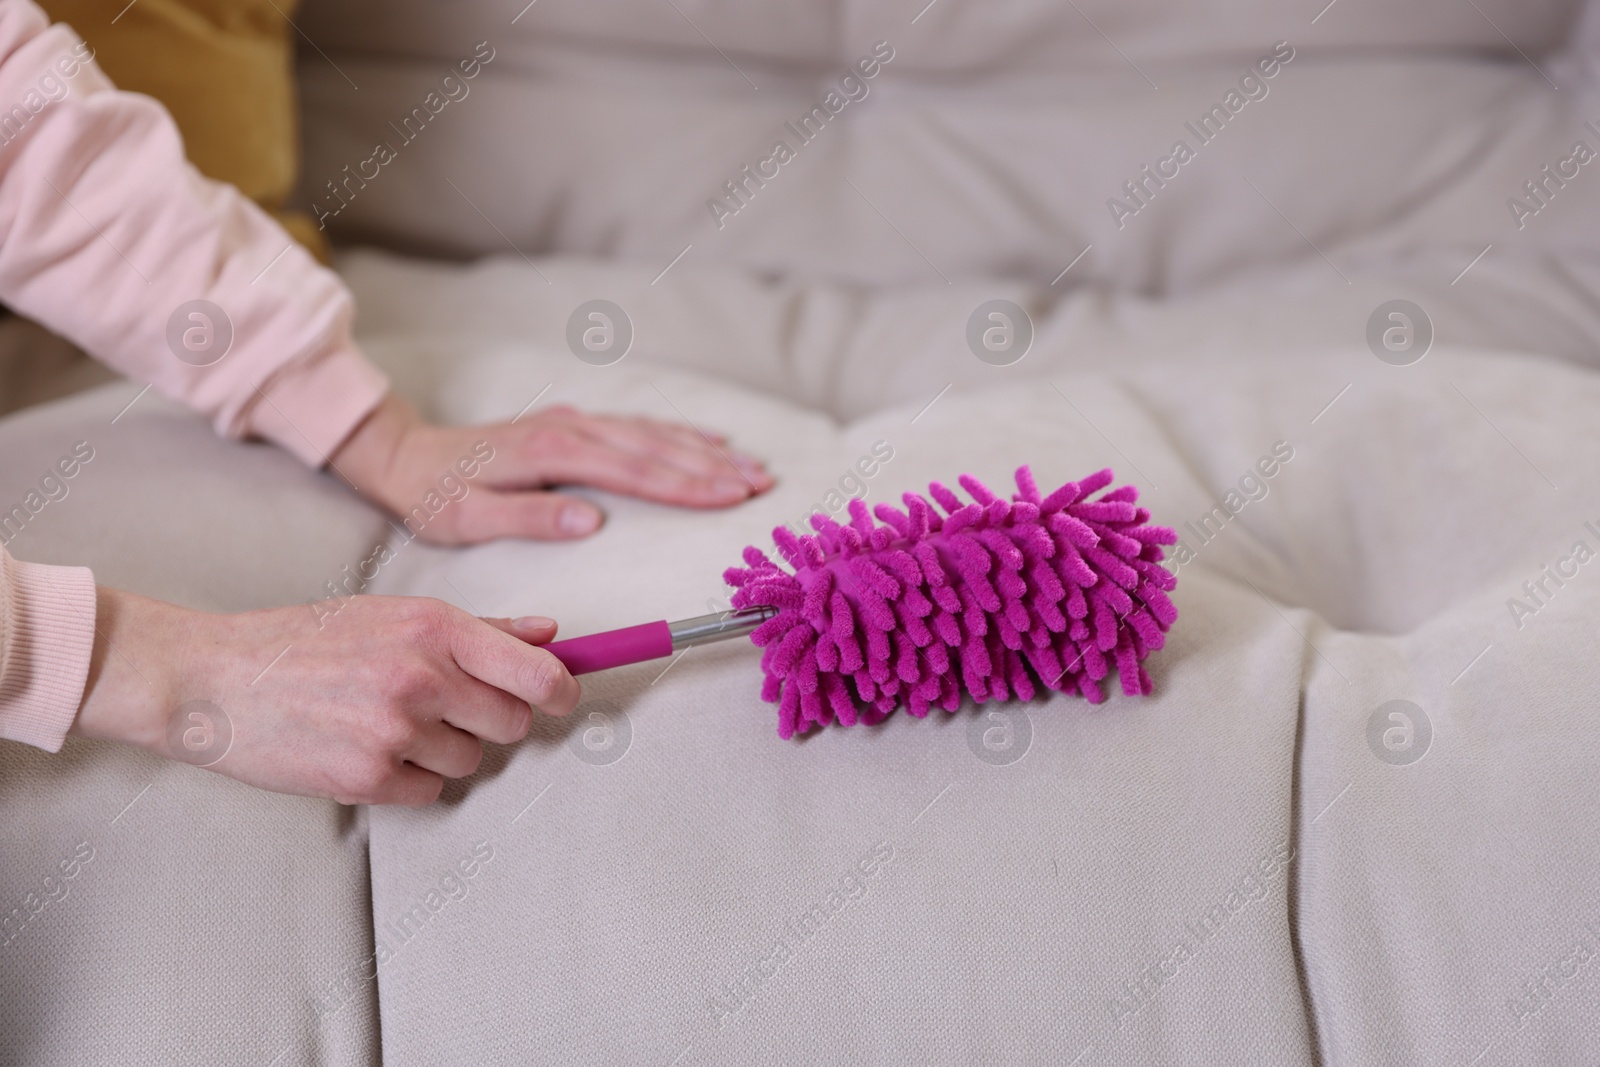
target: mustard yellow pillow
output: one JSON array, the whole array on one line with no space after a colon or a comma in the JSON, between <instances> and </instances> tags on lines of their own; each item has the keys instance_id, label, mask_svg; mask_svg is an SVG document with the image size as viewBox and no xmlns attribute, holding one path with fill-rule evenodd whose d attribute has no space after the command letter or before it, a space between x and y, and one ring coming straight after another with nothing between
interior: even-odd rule
<instances>
[{"instance_id":1,"label":"mustard yellow pillow","mask_svg":"<svg viewBox=\"0 0 1600 1067\"><path fill-rule=\"evenodd\" d=\"M321 232L307 215L282 209L299 175L297 105L293 71L293 29L288 21L298 4L291 0L110 0L38 0L53 21L66 22L95 50L96 61L119 88L148 95L160 101L173 115L193 164L208 177L231 183L278 218L294 237L325 261L327 249Z\"/></svg>"}]
</instances>

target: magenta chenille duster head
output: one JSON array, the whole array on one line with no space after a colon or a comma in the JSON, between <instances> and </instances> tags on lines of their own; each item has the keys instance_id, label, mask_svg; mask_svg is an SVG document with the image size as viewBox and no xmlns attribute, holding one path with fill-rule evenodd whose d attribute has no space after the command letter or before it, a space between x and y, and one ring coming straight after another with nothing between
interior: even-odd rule
<instances>
[{"instance_id":1,"label":"magenta chenille duster head","mask_svg":"<svg viewBox=\"0 0 1600 1067\"><path fill-rule=\"evenodd\" d=\"M780 526L773 538L791 574L753 546L743 552L747 567L726 570L736 610L768 605L779 611L750 635L763 652L764 700L779 703L779 734L785 738L828 724L877 723L903 704L919 718L936 705L955 712L965 691L977 702L1033 697L1038 686L1102 701L1102 682L1114 668L1127 695L1149 694L1154 686L1141 661L1162 644L1177 612L1167 595L1177 578L1161 566L1162 546L1177 543L1173 529L1147 525L1151 513L1135 504L1139 491L1129 484L1089 499L1114 480L1106 469L1041 497L1027 465L1015 472L1018 491L1008 503L969 475L958 480L975 502L965 504L940 482L929 485L934 504L918 494L904 494L905 511L879 503L876 525L862 500L851 500L849 526L813 513L814 535L798 536Z\"/></svg>"}]
</instances>

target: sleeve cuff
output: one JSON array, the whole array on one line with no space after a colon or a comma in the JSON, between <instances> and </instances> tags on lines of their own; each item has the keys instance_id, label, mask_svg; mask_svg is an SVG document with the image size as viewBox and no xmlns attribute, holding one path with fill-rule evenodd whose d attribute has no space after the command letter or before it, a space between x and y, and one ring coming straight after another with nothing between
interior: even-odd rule
<instances>
[{"instance_id":1,"label":"sleeve cuff","mask_svg":"<svg viewBox=\"0 0 1600 1067\"><path fill-rule=\"evenodd\" d=\"M21 562L7 556L0 560L9 588L3 665L0 669L0 736L53 752L59 751L81 705L90 665L95 634L96 588L92 571L82 567L61 567Z\"/></svg>"},{"instance_id":2,"label":"sleeve cuff","mask_svg":"<svg viewBox=\"0 0 1600 1067\"><path fill-rule=\"evenodd\" d=\"M311 363L288 370L271 380L249 412L246 421L247 432L278 444L313 468L321 468L359 425L375 409L389 390L388 378L349 344Z\"/></svg>"}]
</instances>

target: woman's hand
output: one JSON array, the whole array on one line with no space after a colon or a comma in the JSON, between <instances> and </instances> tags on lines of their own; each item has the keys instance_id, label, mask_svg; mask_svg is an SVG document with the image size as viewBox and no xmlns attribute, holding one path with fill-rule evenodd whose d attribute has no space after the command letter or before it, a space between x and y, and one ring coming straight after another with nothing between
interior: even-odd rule
<instances>
[{"instance_id":1,"label":"woman's hand","mask_svg":"<svg viewBox=\"0 0 1600 1067\"><path fill-rule=\"evenodd\" d=\"M556 485L585 485L668 504L702 508L729 507L769 488L774 482L758 461L729 449L720 435L706 436L691 428L642 418L587 415L565 405L542 410L517 422L477 427L442 427L426 423L406 402L391 393L331 458L331 467L371 500L403 518L419 516L412 530L423 539L444 544L469 544L497 538L573 539L595 532L603 518L588 501L543 490Z\"/></svg>"},{"instance_id":2,"label":"woman's hand","mask_svg":"<svg viewBox=\"0 0 1600 1067\"><path fill-rule=\"evenodd\" d=\"M135 744L167 757L186 759L261 788L352 803L428 804L438 797L444 778L465 777L478 768L484 741L505 745L523 739L531 724L531 705L550 715L568 715L579 701L580 686L556 658L536 645L553 639L557 626L550 619L482 620L434 599L358 596L320 618L304 605L235 615L209 615L103 587L99 590L96 643L85 697L72 733ZM192 734L184 733L195 707L201 708Z\"/></svg>"}]
</instances>

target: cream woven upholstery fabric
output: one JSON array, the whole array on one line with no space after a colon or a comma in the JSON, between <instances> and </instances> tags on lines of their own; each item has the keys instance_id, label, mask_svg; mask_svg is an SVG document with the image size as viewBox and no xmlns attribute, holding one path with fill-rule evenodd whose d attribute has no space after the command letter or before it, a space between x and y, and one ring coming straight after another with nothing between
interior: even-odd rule
<instances>
[{"instance_id":1,"label":"cream woven upholstery fabric","mask_svg":"<svg viewBox=\"0 0 1600 1067\"><path fill-rule=\"evenodd\" d=\"M716 608L722 568L840 488L863 454L893 450L859 486L873 502L969 471L1000 488L1022 462L1053 483L1111 465L1185 541L1172 643L1150 661L1156 695L1093 707L1065 698L779 742L752 648L730 644L586 679L583 715L503 750L429 810L360 812L250 792L202 771L75 743L59 758L5 749L0 907L66 888L1 945L0 1059L45 1063L484 1063L1542 1064L1584 1062L1598 1043L1592 818L1600 532L1598 181L1574 143L1600 149L1594 14L1575 2L1258 4L828 4L769 10L711 0L518 6L339 0L304 10L305 200L339 237L483 262L448 264L367 251L344 256L367 349L434 416L464 423L558 402L693 420L772 460L779 488L731 513L680 513L596 494L610 522L581 545L400 546L375 591L438 596L484 614L548 612L569 635ZM98 458L10 547L20 559L91 564L104 581L218 611L303 601L393 530L331 481L263 448L218 442L193 419L119 384L0 421L0 504L20 497L61 451L91 440ZM634 345L614 366L581 362L567 346L570 316L595 298L625 310ZM996 299L1025 309L1033 342L1020 362L980 361L966 340L974 311ZM812 138L788 130L819 106L831 116ZM1221 134L1189 131L1218 105L1229 114Z\"/></svg>"}]
</instances>

